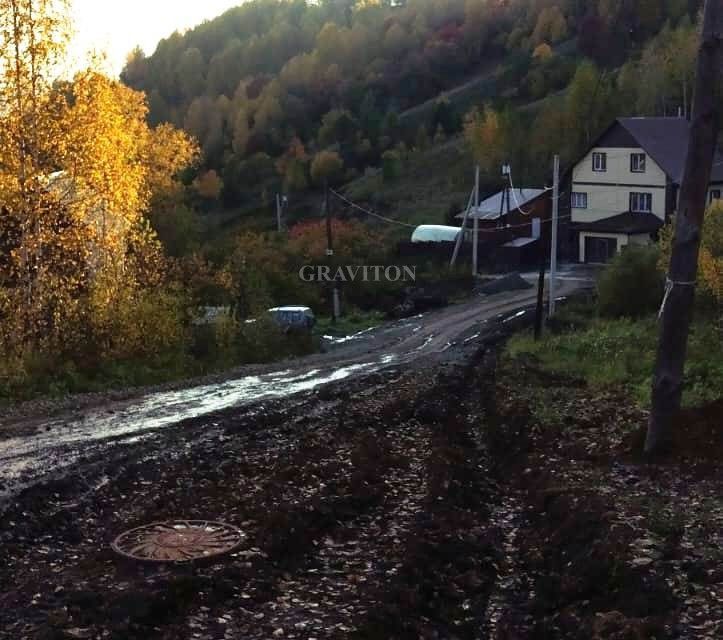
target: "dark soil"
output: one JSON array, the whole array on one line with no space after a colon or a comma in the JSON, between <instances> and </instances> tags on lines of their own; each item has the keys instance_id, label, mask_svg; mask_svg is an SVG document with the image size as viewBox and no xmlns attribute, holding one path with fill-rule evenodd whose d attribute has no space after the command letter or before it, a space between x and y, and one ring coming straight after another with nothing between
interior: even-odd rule
<instances>
[{"instance_id":1,"label":"dark soil","mask_svg":"<svg viewBox=\"0 0 723 640\"><path fill-rule=\"evenodd\" d=\"M222 638L493 639L660 640L664 638L719 639L723 615L720 446L716 422L719 406L681 416L696 444L682 456L653 465L631 460L629 442L647 417L621 393L592 392L579 382L551 379L528 363L504 363L496 370L494 353L482 352L456 364L432 369L392 370L327 387L292 402L281 400L191 420L149 439L84 461L73 476L24 491L5 513L0 526L0 638L218 639ZM108 546L117 534L144 523L178 518L223 520L242 528L248 539L239 551L208 564L159 566L134 563L117 557Z\"/></svg>"},{"instance_id":2,"label":"dark soil","mask_svg":"<svg viewBox=\"0 0 723 640\"><path fill-rule=\"evenodd\" d=\"M517 594L516 606L508 608L497 631L499 638L572 638L602 640L660 640L664 638L718 638L723 630L723 567L720 543L723 508L720 499L723 491L720 404L684 412L677 418L675 445L670 455L653 465L642 457L640 431L647 423L647 415L618 392L593 392L575 380L546 383L544 374L529 363L505 363L497 393L493 446L504 463L496 469L507 492L518 497L521 507L517 514L516 569L525 576L526 589Z\"/></svg>"}]
</instances>

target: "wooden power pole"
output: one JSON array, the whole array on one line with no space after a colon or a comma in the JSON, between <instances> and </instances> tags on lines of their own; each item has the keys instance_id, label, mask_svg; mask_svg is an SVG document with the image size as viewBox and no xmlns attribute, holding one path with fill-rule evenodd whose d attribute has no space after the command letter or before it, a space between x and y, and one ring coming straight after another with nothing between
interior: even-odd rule
<instances>
[{"instance_id":1,"label":"wooden power pole","mask_svg":"<svg viewBox=\"0 0 723 640\"><path fill-rule=\"evenodd\" d=\"M325 204L324 202L326 221L327 245L326 255L329 262L333 262L334 251L333 246L332 217L330 198L330 190L326 181L325 182L324 188L325 194ZM332 323L335 324L341 315L339 290L336 280L334 278L332 296Z\"/></svg>"},{"instance_id":2,"label":"wooden power pole","mask_svg":"<svg viewBox=\"0 0 723 640\"><path fill-rule=\"evenodd\" d=\"M692 318L702 227L719 126L719 92L722 57L721 50L721 27L723 23L723 3L719 0L706 0L704 12L701 43L697 61L696 84L688 150L681 187L671 259L661 314L661 329L652 392L652 407L645 447L646 454L658 453L669 446L672 438L672 421L681 404L684 367L690 326Z\"/></svg>"},{"instance_id":3,"label":"wooden power pole","mask_svg":"<svg viewBox=\"0 0 723 640\"><path fill-rule=\"evenodd\" d=\"M560 159L559 155L554 155L553 180L551 243L550 274L549 295L549 316L554 317L556 309L556 285L557 267L558 245L559 193L560 171Z\"/></svg>"},{"instance_id":4,"label":"wooden power pole","mask_svg":"<svg viewBox=\"0 0 723 640\"><path fill-rule=\"evenodd\" d=\"M473 219L473 276L476 277L479 272L479 213L480 175L480 166L477 164L475 175L475 190L474 199L475 215Z\"/></svg>"}]
</instances>

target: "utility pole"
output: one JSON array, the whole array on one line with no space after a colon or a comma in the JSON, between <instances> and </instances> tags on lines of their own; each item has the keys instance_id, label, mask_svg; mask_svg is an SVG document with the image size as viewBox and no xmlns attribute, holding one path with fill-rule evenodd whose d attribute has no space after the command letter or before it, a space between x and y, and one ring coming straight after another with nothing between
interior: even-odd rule
<instances>
[{"instance_id":1,"label":"utility pole","mask_svg":"<svg viewBox=\"0 0 723 640\"><path fill-rule=\"evenodd\" d=\"M681 187L670 265L661 312L661 326L656 364L653 378L652 405L645 447L646 454L660 453L671 444L673 418L681 406L684 367L689 333L693 310L702 225L706 206L706 199L717 141L720 115L719 89L721 80L723 11L720 0L706 0L700 47L697 60L696 83L687 155Z\"/></svg>"},{"instance_id":2,"label":"utility pole","mask_svg":"<svg viewBox=\"0 0 723 640\"><path fill-rule=\"evenodd\" d=\"M475 192L474 197L475 215L473 219L473 276L478 276L478 255L479 233L479 203L480 181L480 168L477 164L475 176Z\"/></svg>"},{"instance_id":3,"label":"utility pole","mask_svg":"<svg viewBox=\"0 0 723 640\"><path fill-rule=\"evenodd\" d=\"M559 155L554 155L554 166L552 216L551 245L550 273L549 296L549 317L553 317L555 313L556 303L556 285L557 265L558 243L559 194L560 166L560 159Z\"/></svg>"},{"instance_id":4,"label":"utility pole","mask_svg":"<svg viewBox=\"0 0 723 640\"><path fill-rule=\"evenodd\" d=\"M504 212L505 193L506 185L501 193L500 202L499 216L497 222L497 227L499 230L502 226L502 223Z\"/></svg>"},{"instance_id":5,"label":"utility pole","mask_svg":"<svg viewBox=\"0 0 723 640\"><path fill-rule=\"evenodd\" d=\"M326 254L329 261L331 262L334 255L333 244L332 223L330 201L330 191L327 183L325 181L325 209L326 219L327 247ZM335 278L333 286L333 298L332 321L335 324L340 316L340 302L338 286Z\"/></svg>"},{"instance_id":6,"label":"utility pole","mask_svg":"<svg viewBox=\"0 0 723 640\"><path fill-rule=\"evenodd\" d=\"M277 227L277 231L281 234L282 228L282 211L281 196L277 192L276 197L276 209Z\"/></svg>"},{"instance_id":7,"label":"utility pole","mask_svg":"<svg viewBox=\"0 0 723 640\"><path fill-rule=\"evenodd\" d=\"M475 197L474 189L471 194L463 217L462 226L457 238L450 264L451 270L455 267L459 252L464 238L467 222Z\"/></svg>"},{"instance_id":8,"label":"utility pole","mask_svg":"<svg viewBox=\"0 0 723 640\"><path fill-rule=\"evenodd\" d=\"M500 217L498 223L498 228L503 228L503 215L509 216L510 211L509 192L508 183L512 180L510 179L511 171L511 166L507 163L502 166L502 174L505 179L505 182L500 204ZM505 218L506 223L509 224L509 220Z\"/></svg>"},{"instance_id":9,"label":"utility pole","mask_svg":"<svg viewBox=\"0 0 723 640\"><path fill-rule=\"evenodd\" d=\"M540 262L539 267L538 286L536 312L534 331L534 336L536 341L541 339L544 321L544 293L546 262L546 258L544 244L541 237L540 242L539 256Z\"/></svg>"}]
</instances>

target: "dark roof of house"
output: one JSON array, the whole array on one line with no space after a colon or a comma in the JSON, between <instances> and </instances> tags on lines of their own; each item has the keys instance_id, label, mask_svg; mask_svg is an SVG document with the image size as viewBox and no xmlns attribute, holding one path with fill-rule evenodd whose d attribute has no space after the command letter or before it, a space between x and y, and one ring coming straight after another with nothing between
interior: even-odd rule
<instances>
[{"instance_id":1,"label":"dark roof of house","mask_svg":"<svg viewBox=\"0 0 723 640\"><path fill-rule=\"evenodd\" d=\"M574 223L573 228L578 231L604 232L613 233L636 234L653 233L659 230L663 225L663 221L652 213L635 213L628 211L609 218L602 219L594 222L590 222Z\"/></svg>"},{"instance_id":2,"label":"dark roof of house","mask_svg":"<svg viewBox=\"0 0 723 640\"><path fill-rule=\"evenodd\" d=\"M623 127L637 140L640 145L666 173L674 181L679 183L682 178L688 144L690 123L684 118L645 117L641 118L618 118L618 123Z\"/></svg>"},{"instance_id":3,"label":"dark roof of house","mask_svg":"<svg viewBox=\"0 0 723 640\"><path fill-rule=\"evenodd\" d=\"M619 126L623 127L654 160L674 183L679 185L682 180L686 159L690 130L690 123L686 118L672 117L627 117L616 119L588 148L578 159L567 168L564 175L565 179L569 177L577 164L610 133L613 128ZM714 159L711 177L711 183L723 183L723 153L717 149Z\"/></svg>"}]
</instances>

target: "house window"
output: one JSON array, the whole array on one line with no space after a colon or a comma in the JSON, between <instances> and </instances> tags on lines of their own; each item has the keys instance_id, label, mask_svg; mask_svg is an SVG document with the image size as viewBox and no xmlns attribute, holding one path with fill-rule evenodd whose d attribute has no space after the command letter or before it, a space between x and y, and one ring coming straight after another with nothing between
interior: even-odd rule
<instances>
[{"instance_id":1,"label":"house window","mask_svg":"<svg viewBox=\"0 0 723 640\"><path fill-rule=\"evenodd\" d=\"M648 213L652 212L652 193L638 193L634 192L630 194L630 211L634 213Z\"/></svg>"},{"instance_id":2,"label":"house window","mask_svg":"<svg viewBox=\"0 0 723 640\"><path fill-rule=\"evenodd\" d=\"M646 155L643 153L635 153L631 155L631 172L636 173L644 173L646 170Z\"/></svg>"},{"instance_id":3,"label":"house window","mask_svg":"<svg viewBox=\"0 0 723 640\"><path fill-rule=\"evenodd\" d=\"M572 208L579 209L587 209L588 205L588 194L580 192L572 192Z\"/></svg>"},{"instance_id":4,"label":"house window","mask_svg":"<svg viewBox=\"0 0 723 640\"><path fill-rule=\"evenodd\" d=\"M607 168L607 154L600 152L594 152L592 155L593 171L598 172L606 172Z\"/></svg>"},{"instance_id":5,"label":"house window","mask_svg":"<svg viewBox=\"0 0 723 640\"><path fill-rule=\"evenodd\" d=\"M721 198L721 190L719 189L715 189L710 191L710 200L711 204L714 200L720 200Z\"/></svg>"}]
</instances>

